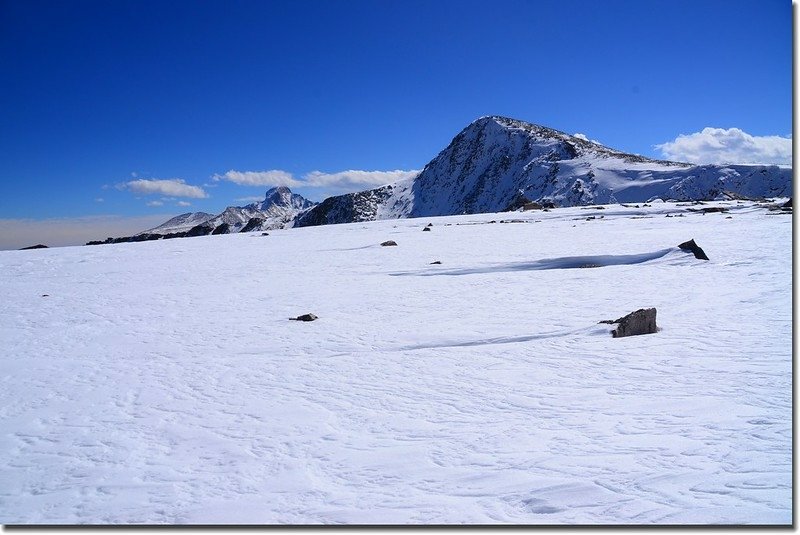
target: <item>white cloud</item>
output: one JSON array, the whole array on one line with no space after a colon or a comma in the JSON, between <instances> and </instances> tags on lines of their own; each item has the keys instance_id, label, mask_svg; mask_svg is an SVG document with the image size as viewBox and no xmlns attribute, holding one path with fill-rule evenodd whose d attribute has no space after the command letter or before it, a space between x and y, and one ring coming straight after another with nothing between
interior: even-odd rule
<instances>
[{"instance_id":1,"label":"white cloud","mask_svg":"<svg viewBox=\"0 0 800 535\"><path fill-rule=\"evenodd\" d=\"M159 225L175 215L162 213L135 217L127 217L108 215L71 218L37 219L0 219L0 250L16 249L41 243L50 246L82 245L89 241L105 239L111 237L129 236Z\"/></svg>"},{"instance_id":2,"label":"white cloud","mask_svg":"<svg viewBox=\"0 0 800 535\"><path fill-rule=\"evenodd\" d=\"M191 203L184 201L179 201L175 204L178 206L182 207L186 207L191 206Z\"/></svg>"},{"instance_id":3,"label":"white cloud","mask_svg":"<svg viewBox=\"0 0 800 535\"><path fill-rule=\"evenodd\" d=\"M379 171L347 170L335 173L325 173L318 171L313 171L305 175L303 179L304 185L308 187L334 187L342 189L350 189L369 188L383 185L398 181L402 179L414 177L419 173L419 170L403 171L405 170Z\"/></svg>"},{"instance_id":4,"label":"white cloud","mask_svg":"<svg viewBox=\"0 0 800 535\"><path fill-rule=\"evenodd\" d=\"M163 206L164 203L161 201L157 200L153 200L146 203L146 205L152 207L156 207Z\"/></svg>"},{"instance_id":5,"label":"white cloud","mask_svg":"<svg viewBox=\"0 0 800 535\"><path fill-rule=\"evenodd\" d=\"M326 173L319 171L313 171L308 173L301 178L295 178L291 173L281 170L255 171L239 171L231 170L222 175L214 175L214 181L226 180L240 185L251 186L286 186L292 188L324 188L331 194L343 193L364 190L416 176L420 172L417 170L406 171L402 170L380 171L348 170L333 173ZM239 200L251 200L248 198Z\"/></svg>"},{"instance_id":6,"label":"white cloud","mask_svg":"<svg viewBox=\"0 0 800 535\"><path fill-rule=\"evenodd\" d=\"M213 176L214 181L225 180L241 185L248 186L280 186L295 187L299 185L298 181L288 172L280 170L256 171L247 171L243 172L231 170L222 175L217 174Z\"/></svg>"},{"instance_id":7,"label":"white cloud","mask_svg":"<svg viewBox=\"0 0 800 535\"><path fill-rule=\"evenodd\" d=\"M777 136L753 136L737 128L726 129L706 127L702 131L690 134L681 134L676 139L654 146L668 159L700 164L775 164L790 165L792 158L792 138Z\"/></svg>"},{"instance_id":8,"label":"white cloud","mask_svg":"<svg viewBox=\"0 0 800 535\"><path fill-rule=\"evenodd\" d=\"M101 203L105 201L105 199L101 197L94 198L95 202Z\"/></svg>"},{"instance_id":9,"label":"white cloud","mask_svg":"<svg viewBox=\"0 0 800 535\"><path fill-rule=\"evenodd\" d=\"M588 138L589 137L582 133L576 133L572 136L579 139L590 142L598 144L602 144L599 141Z\"/></svg>"},{"instance_id":10,"label":"white cloud","mask_svg":"<svg viewBox=\"0 0 800 535\"><path fill-rule=\"evenodd\" d=\"M207 194L201 187L189 185L182 179L138 179L121 184L120 189L127 189L135 193L146 195L156 194L175 197L196 198L208 198Z\"/></svg>"}]
</instances>

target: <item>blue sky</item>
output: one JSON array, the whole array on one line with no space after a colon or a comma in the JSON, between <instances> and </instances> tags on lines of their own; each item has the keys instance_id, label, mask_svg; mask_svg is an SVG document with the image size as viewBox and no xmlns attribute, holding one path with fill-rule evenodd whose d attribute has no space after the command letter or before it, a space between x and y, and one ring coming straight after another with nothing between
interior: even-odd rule
<instances>
[{"instance_id":1,"label":"blue sky","mask_svg":"<svg viewBox=\"0 0 800 535\"><path fill-rule=\"evenodd\" d=\"M4 0L0 5L0 220L84 220L99 226L105 217L138 225L187 211L214 212L264 196L266 177L291 177L293 189L315 200L350 189L367 189L381 180L422 168L467 124L483 115L500 114L580 134L617 149L655 157L679 157L708 140L749 137L767 142L792 134L792 3L784 0L653 0L647 1L535 0L233 1L61 1ZM246 175L269 170L286 175Z\"/></svg>"}]
</instances>

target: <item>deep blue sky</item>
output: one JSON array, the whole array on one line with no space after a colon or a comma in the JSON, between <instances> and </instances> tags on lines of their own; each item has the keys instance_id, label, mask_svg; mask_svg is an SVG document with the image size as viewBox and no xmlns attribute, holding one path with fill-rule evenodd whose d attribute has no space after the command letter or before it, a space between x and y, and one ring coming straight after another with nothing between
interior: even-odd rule
<instances>
[{"instance_id":1,"label":"deep blue sky","mask_svg":"<svg viewBox=\"0 0 800 535\"><path fill-rule=\"evenodd\" d=\"M175 214L192 210L217 212L247 196L263 196L265 187L246 187L210 178L228 171L284 170L298 179L312 171L421 169L466 125L481 115L500 114L548 126L570 133L580 132L613 148L651 156L661 156L653 146L708 127L739 128L752 135L789 135L792 129L791 86L791 3L786 0L635 0L538 0L230 1L71 1L1 0L0 15L0 218L40 218L100 215ZM163 206L147 207L146 202L159 199L114 186L136 179L177 179L206 188L208 199L184 199L191 207L176 207L176 199L165 199ZM299 189L316 200L326 191Z\"/></svg>"}]
</instances>

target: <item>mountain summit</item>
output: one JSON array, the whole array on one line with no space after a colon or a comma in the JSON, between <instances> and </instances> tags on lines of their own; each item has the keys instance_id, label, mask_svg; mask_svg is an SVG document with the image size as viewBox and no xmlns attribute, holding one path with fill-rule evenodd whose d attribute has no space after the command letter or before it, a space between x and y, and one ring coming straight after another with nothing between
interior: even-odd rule
<instances>
[{"instance_id":1,"label":"mountain summit","mask_svg":"<svg viewBox=\"0 0 800 535\"><path fill-rule=\"evenodd\" d=\"M252 204L247 206L258 210L269 217L276 217L283 216L291 212L295 212L304 210L313 206L315 203L299 195L294 193L286 186L278 186L267 190L264 201Z\"/></svg>"},{"instance_id":2,"label":"mountain summit","mask_svg":"<svg viewBox=\"0 0 800 535\"><path fill-rule=\"evenodd\" d=\"M711 199L727 193L751 197L791 196L791 169L774 166L739 165L696 165L652 159L620 151L546 127L500 116L480 117L460 132L416 177L371 190L329 198L296 218L295 226L302 226L403 217L414 217L496 212L530 201L566 206L627 202L643 202L655 197L680 200Z\"/></svg>"}]
</instances>

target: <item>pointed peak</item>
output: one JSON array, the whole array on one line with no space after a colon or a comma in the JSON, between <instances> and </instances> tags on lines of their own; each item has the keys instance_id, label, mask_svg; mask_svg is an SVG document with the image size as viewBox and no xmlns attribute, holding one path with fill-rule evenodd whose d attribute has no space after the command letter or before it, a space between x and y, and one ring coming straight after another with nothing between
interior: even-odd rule
<instances>
[{"instance_id":1,"label":"pointed peak","mask_svg":"<svg viewBox=\"0 0 800 535\"><path fill-rule=\"evenodd\" d=\"M286 186L277 186L271 188L266 191L266 197L277 194L292 194L291 189Z\"/></svg>"}]
</instances>

